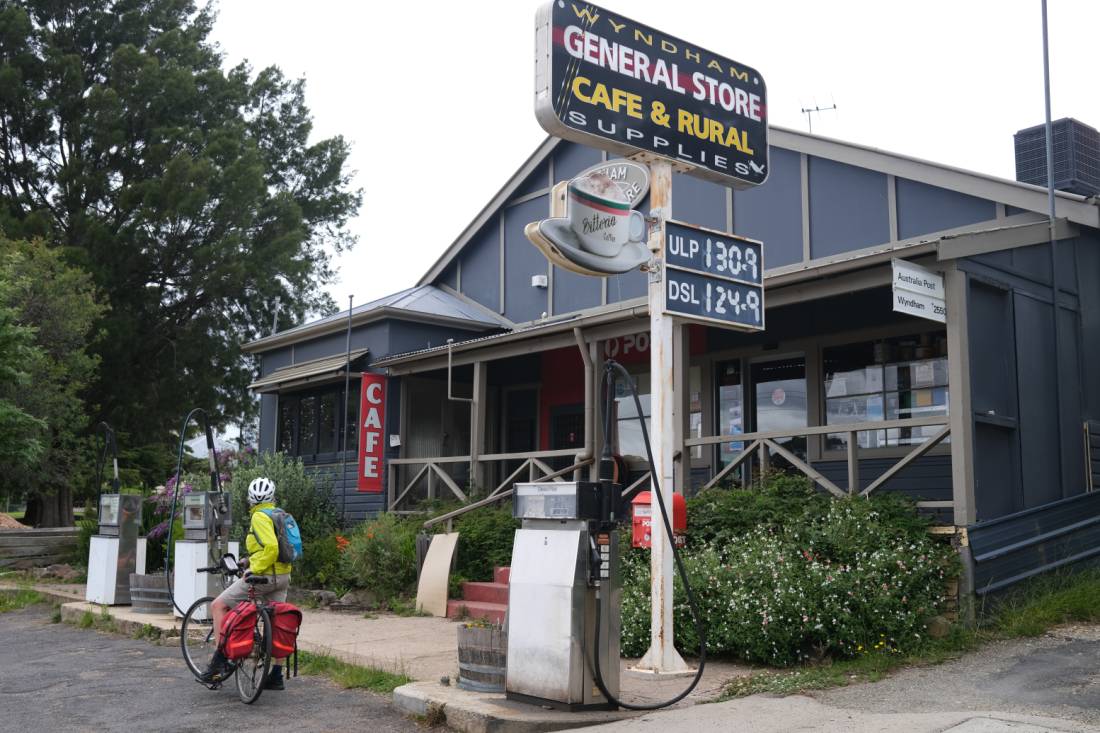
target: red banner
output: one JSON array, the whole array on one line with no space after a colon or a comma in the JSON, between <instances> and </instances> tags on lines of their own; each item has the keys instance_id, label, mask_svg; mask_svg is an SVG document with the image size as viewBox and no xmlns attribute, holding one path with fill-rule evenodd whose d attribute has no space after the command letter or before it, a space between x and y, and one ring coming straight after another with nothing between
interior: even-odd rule
<instances>
[{"instance_id":1,"label":"red banner","mask_svg":"<svg viewBox=\"0 0 1100 733\"><path fill-rule=\"evenodd\" d=\"M384 489L382 476L384 451L383 443L385 419L385 400L386 378L380 375L363 373L361 383L359 449L357 491L369 493L382 493Z\"/></svg>"}]
</instances>

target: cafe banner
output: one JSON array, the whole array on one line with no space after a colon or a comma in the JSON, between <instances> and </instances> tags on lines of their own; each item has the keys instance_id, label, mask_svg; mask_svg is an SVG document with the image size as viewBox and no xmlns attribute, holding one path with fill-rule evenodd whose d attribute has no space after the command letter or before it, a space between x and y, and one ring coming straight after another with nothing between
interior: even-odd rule
<instances>
[{"instance_id":1,"label":"cafe banner","mask_svg":"<svg viewBox=\"0 0 1100 733\"><path fill-rule=\"evenodd\" d=\"M383 459L384 455L383 438L385 422L385 403L386 377L377 374L365 373L361 377L360 408L359 454L357 491L368 493L383 493Z\"/></svg>"}]
</instances>

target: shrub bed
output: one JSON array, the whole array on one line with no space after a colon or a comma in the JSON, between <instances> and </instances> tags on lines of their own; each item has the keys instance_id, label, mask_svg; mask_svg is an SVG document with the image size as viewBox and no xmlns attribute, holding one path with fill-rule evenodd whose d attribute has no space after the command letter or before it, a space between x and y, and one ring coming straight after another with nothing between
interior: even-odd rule
<instances>
[{"instance_id":1,"label":"shrub bed","mask_svg":"<svg viewBox=\"0 0 1100 733\"><path fill-rule=\"evenodd\" d=\"M947 579L957 573L955 552L923 531L927 523L906 501L895 498L876 500L806 496L808 483L792 477L771 477L758 493L727 489L722 497L708 491L689 505L690 545L682 554L705 623L708 651L782 667L824 657L852 657L872 652L905 653L924 643L925 623L944 609ZM640 655L649 645L649 551L625 550L623 568L623 654ZM674 606L677 639L687 654L698 647L698 635L677 577ZM714 508L725 521L701 513Z\"/></svg>"}]
</instances>

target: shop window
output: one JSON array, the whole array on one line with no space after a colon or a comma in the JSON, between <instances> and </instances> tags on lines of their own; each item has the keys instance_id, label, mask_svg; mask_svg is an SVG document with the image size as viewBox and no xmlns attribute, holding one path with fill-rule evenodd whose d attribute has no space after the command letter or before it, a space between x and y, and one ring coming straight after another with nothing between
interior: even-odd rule
<instances>
[{"instance_id":1,"label":"shop window","mask_svg":"<svg viewBox=\"0 0 1100 733\"><path fill-rule=\"evenodd\" d=\"M641 428L637 419L637 409L628 385L620 381L616 383L616 412L617 420L618 452L625 457L642 462L646 462L646 453ZM702 390L702 370L698 365L689 368L689 390L690 394L688 436L693 437L703 437ZM650 391L650 375L646 373L632 375L652 442L652 431ZM704 454L701 445L691 448L691 458L702 458Z\"/></svg>"},{"instance_id":2,"label":"shop window","mask_svg":"<svg viewBox=\"0 0 1100 733\"><path fill-rule=\"evenodd\" d=\"M639 461L646 462L646 452L641 427L637 418L637 409L630 387L621 381L616 381L615 393L618 445L618 453L634 462ZM632 375L646 423L646 429L651 433L650 377L648 373Z\"/></svg>"},{"instance_id":3,"label":"shop window","mask_svg":"<svg viewBox=\"0 0 1100 733\"><path fill-rule=\"evenodd\" d=\"M341 449L341 436L339 407L343 393L343 384L325 389L304 392L279 394L278 426L277 430L279 451L311 463L335 461ZM357 451L358 385L352 384L347 402L347 449L352 452Z\"/></svg>"},{"instance_id":4,"label":"shop window","mask_svg":"<svg viewBox=\"0 0 1100 733\"><path fill-rule=\"evenodd\" d=\"M760 432L798 430L806 427L808 423L806 371L805 357L797 356L762 362L753 362L750 366L750 379L754 389L754 430ZM806 459L806 436L791 436L774 438L774 442L783 446L801 458ZM780 456L775 459L777 466L787 463Z\"/></svg>"},{"instance_id":5,"label":"shop window","mask_svg":"<svg viewBox=\"0 0 1100 733\"><path fill-rule=\"evenodd\" d=\"M318 442L317 453L332 453L338 450L339 425L337 412L339 393L335 392L327 392L318 396Z\"/></svg>"},{"instance_id":6,"label":"shop window","mask_svg":"<svg viewBox=\"0 0 1100 733\"><path fill-rule=\"evenodd\" d=\"M702 369L698 366L691 366L689 370L689 392L690 396L689 409L689 438L699 438L703 436L702 380ZM690 449L691 459L702 459L704 455L703 446L695 446Z\"/></svg>"},{"instance_id":7,"label":"shop window","mask_svg":"<svg viewBox=\"0 0 1100 733\"><path fill-rule=\"evenodd\" d=\"M824 385L826 425L849 424L947 415L949 395L945 332L940 331L823 348ZM940 430L940 425L859 432L858 439L860 448L896 447L920 444ZM847 433L826 435L825 450L846 450Z\"/></svg>"},{"instance_id":8,"label":"shop window","mask_svg":"<svg viewBox=\"0 0 1100 733\"><path fill-rule=\"evenodd\" d=\"M743 393L741 361L735 360L718 363L717 368L718 402L717 420L718 434L723 435L737 435L744 432L743 411ZM744 443L739 440L719 445L719 459L722 465L729 464L744 448Z\"/></svg>"}]
</instances>

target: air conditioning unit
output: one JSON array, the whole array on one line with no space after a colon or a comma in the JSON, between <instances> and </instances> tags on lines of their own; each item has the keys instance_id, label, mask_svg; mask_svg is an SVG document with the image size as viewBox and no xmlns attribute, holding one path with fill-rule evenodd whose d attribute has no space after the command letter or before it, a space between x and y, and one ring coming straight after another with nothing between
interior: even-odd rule
<instances>
[{"instance_id":1,"label":"air conditioning unit","mask_svg":"<svg viewBox=\"0 0 1100 733\"><path fill-rule=\"evenodd\" d=\"M1100 132L1072 118L1064 118L1051 123L1054 167L1054 185L1055 189L1086 196L1093 196L1100 193ZM1045 124L1018 131L1014 136L1016 168L1017 181L1046 187L1047 183L1047 172Z\"/></svg>"}]
</instances>

